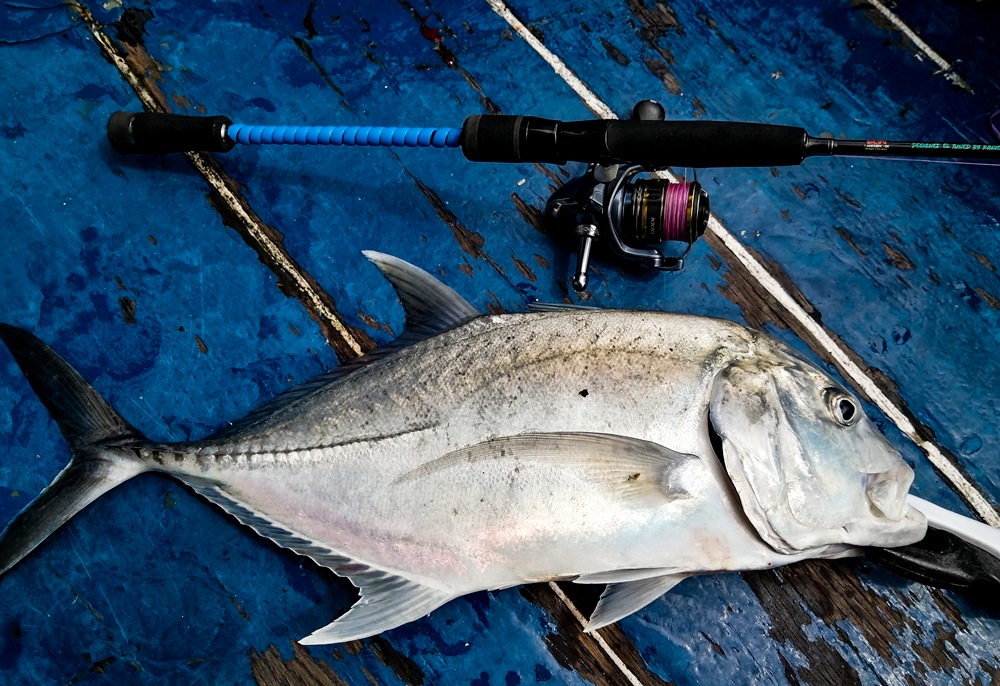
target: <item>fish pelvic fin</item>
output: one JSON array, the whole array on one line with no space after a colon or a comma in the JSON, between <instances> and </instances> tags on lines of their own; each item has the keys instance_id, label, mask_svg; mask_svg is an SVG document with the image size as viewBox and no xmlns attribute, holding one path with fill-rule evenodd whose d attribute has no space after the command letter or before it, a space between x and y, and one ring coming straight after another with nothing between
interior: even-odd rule
<instances>
[{"instance_id":1,"label":"fish pelvic fin","mask_svg":"<svg viewBox=\"0 0 1000 686\"><path fill-rule=\"evenodd\" d=\"M588 633L609 625L641 609L667 592L689 575L685 574L672 574L643 579L609 584L603 593L584 630Z\"/></svg>"},{"instance_id":2,"label":"fish pelvic fin","mask_svg":"<svg viewBox=\"0 0 1000 686\"><path fill-rule=\"evenodd\" d=\"M6 324L0 324L0 337L25 375L30 385L59 427L71 450L70 462L41 493L10 521L0 534L0 575L8 571L64 523L103 494L148 468L137 459L129 449L146 441L145 437L122 417L67 362L31 333Z\"/></svg>"}]
</instances>

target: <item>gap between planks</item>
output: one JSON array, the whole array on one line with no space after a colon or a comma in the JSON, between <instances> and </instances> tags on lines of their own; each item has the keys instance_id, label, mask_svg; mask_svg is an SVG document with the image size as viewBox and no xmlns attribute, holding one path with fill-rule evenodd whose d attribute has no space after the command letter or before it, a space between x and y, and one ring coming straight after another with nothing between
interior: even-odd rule
<instances>
[{"instance_id":1,"label":"gap between planks","mask_svg":"<svg viewBox=\"0 0 1000 686\"><path fill-rule=\"evenodd\" d=\"M643 686L642 682L634 674L600 634L598 630L594 630L589 633L617 667L632 686ZM548 585L582 626L586 627L587 623L586 619L555 581L549 581Z\"/></svg>"},{"instance_id":2,"label":"gap between planks","mask_svg":"<svg viewBox=\"0 0 1000 686\"><path fill-rule=\"evenodd\" d=\"M1000 528L1000 514L977 486L967 479L936 443L924 439L902 409L884 391L851 357L845 347L837 343L825 327L819 324L736 238L713 213L707 229L722 241L752 278L785 309L788 315L807 331L817 344L835 363L843 375L850 380L895 423L897 427L921 449L939 472L966 500L975 513L990 525ZM573 90L598 118L617 119L617 115L556 55L542 44L524 25L502 0L487 0L494 12L507 22L516 33L532 47ZM951 67L923 42L902 21L876 0L872 4L918 45L920 49L944 69ZM677 182L680 178L669 172L658 172L659 177Z\"/></svg>"}]
</instances>

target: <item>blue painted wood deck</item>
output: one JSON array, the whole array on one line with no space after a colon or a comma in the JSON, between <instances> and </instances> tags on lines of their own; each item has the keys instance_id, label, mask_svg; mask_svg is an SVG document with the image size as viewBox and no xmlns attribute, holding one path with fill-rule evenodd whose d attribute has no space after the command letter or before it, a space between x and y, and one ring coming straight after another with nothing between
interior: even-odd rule
<instances>
[{"instance_id":1,"label":"blue painted wood deck","mask_svg":"<svg viewBox=\"0 0 1000 686\"><path fill-rule=\"evenodd\" d=\"M595 116L584 101L498 11L479 1L176 3L167 0L54 4L28 0L0 8L0 236L0 320L31 330L65 356L139 429L161 440L195 439L239 417L275 394L399 333L403 314L389 286L361 255L363 248L391 253L434 272L482 310L522 311L526 298L580 301L569 286L574 257L537 220L551 189L581 166L471 164L458 151L242 146L216 158L120 157L107 144L103 127L115 110L223 114L245 123L458 126L469 114L504 112L575 121ZM982 599L921 587L860 561L804 563L776 571L691 578L649 607L602 632L607 649L586 635L553 587L542 585L456 599L427 618L360 643L304 649L292 643L347 609L356 596L349 583L263 540L170 479L145 474L100 499L0 580L0 682L23 684L494 684L986 684L1000 680L1000 614ZM913 492L961 513L976 514L926 453L941 454L994 506L1000 501L1000 355L1000 168L813 158L800 167L698 171L721 221L842 348L886 399L865 408L917 471ZM629 0L571 3L518 0L504 5L605 104L624 118L639 99L656 98L672 119L723 119L794 125L843 137L990 142L986 118L1000 106L996 2L898 3L891 11L924 42L917 42L862 0L757 1ZM597 256L587 304L709 314L761 326L859 387L795 315L768 293L716 235L698 243L684 272L646 273ZM68 449L9 356L0 356L0 521L6 522L66 464ZM592 589L559 586L582 609L593 605ZM952 66L943 73L926 48Z\"/></svg>"}]
</instances>

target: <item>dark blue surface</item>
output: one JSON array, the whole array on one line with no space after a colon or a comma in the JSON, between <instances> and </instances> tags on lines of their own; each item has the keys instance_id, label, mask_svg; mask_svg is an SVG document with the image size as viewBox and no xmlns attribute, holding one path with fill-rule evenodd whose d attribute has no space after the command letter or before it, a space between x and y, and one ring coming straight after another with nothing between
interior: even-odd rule
<instances>
[{"instance_id":1,"label":"dark blue surface","mask_svg":"<svg viewBox=\"0 0 1000 686\"><path fill-rule=\"evenodd\" d=\"M31 330L62 353L136 426L158 440L203 436L291 385L337 363L315 323L205 199L210 187L181 157L119 157L107 146L103 127L113 110L140 110L139 102L71 10L6 5L0 40L9 107L0 111L0 214L5 229L0 291L4 320ZM902 398L995 502L1000 498L997 423L1000 174L996 168L814 159L797 168L699 171L717 213L743 242L778 264L850 348L896 383ZM0 681L27 684L105 678L116 684L253 683L248 652L276 645L289 659L289 643L329 621L354 601L350 585L253 535L173 481L147 474L106 495L0 580ZM522 1L511 6L598 96L624 117L642 97L661 100L670 118L731 119L795 125L850 138L986 140L986 116L1000 105L995 79L997 14L972 3L896 9L932 45L954 60L976 93L960 91L849 2L644 3L637 1L578 6ZM358 5L232 2L203 8L165 2L90 11L120 45L143 45L160 72L153 78L177 113L207 112L254 124L459 126L466 116L491 110L575 121L592 116L576 95L486 4L467 2ZM239 147L217 158L264 221L282 232L288 252L331 294L345 320L384 344L402 329L402 314L389 287L359 253L368 248L395 254L439 275L478 307L522 310L526 295L552 301L567 298L572 259L561 244L528 225L512 197L540 209L555 182L532 165L473 165L456 150ZM733 574L691 579L621 625L652 672L678 684L811 682L803 648L781 637L752 580ZM858 563L842 565L893 612L916 619L888 621L889 648L839 615L806 607L803 631L811 641L830 643L863 683L876 683L902 665L925 683L950 683L954 674L996 673L997 616L953 594L939 594ZM436 684L585 683L545 647L554 620L515 590L464 598L383 637ZM6 353L0 361L0 519L6 521L42 488L69 459L63 441ZM588 303L744 317L725 296L726 271L702 241L681 275L644 274L597 257ZM310 650L351 684L402 682L368 642L359 654L330 646ZM912 443L870 406L869 411L918 472L913 491L952 509L968 512ZM769 330L816 358L789 331Z\"/></svg>"}]
</instances>

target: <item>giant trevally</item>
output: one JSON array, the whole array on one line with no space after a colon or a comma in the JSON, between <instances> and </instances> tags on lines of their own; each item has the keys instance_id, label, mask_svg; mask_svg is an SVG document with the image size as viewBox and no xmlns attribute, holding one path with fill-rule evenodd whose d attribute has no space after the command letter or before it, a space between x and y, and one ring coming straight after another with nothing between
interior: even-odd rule
<instances>
[{"instance_id":1,"label":"giant trevally","mask_svg":"<svg viewBox=\"0 0 1000 686\"><path fill-rule=\"evenodd\" d=\"M0 533L0 574L15 564L62 524L102 494L141 472L159 471L177 478L262 535L351 580L361 590L358 602L344 615L302 640L307 645L364 638L411 621L466 593L556 579L608 584L588 624L594 630L644 607L687 576L731 570L763 569L809 558L836 558L868 546L903 546L925 536L926 518L905 501L914 473L866 417L854 395L775 338L731 322L696 316L636 311L578 310L482 315L450 288L410 264L384 254L366 253L395 287L407 314L405 333L396 343L292 389L222 431L199 441L167 444L150 441L107 404L65 361L31 334L3 324L0 335L71 446L69 466Z\"/></svg>"}]
</instances>

